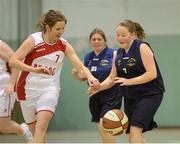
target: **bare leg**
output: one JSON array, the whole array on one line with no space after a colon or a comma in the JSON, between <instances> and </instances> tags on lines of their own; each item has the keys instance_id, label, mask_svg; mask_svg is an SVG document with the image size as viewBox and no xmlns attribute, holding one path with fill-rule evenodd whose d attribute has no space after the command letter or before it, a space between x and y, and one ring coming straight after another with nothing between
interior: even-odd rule
<instances>
[{"instance_id":1,"label":"bare leg","mask_svg":"<svg viewBox=\"0 0 180 144\"><path fill-rule=\"evenodd\" d=\"M51 119L52 119L53 113L49 111L41 111L37 113L37 120L35 129L34 138L34 142L37 143L45 143L47 129L48 127L48 125Z\"/></svg>"},{"instance_id":2,"label":"bare leg","mask_svg":"<svg viewBox=\"0 0 180 144\"><path fill-rule=\"evenodd\" d=\"M142 130L144 129L135 126L131 126L130 129L129 139L129 143L145 143L145 141L143 137Z\"/></svg>"},{"instance_id":3,"label":"bare leg","mask_svg":"<svg viewBox=\"0 0 180 144\"><path fill-rule=\"evenodd\" d=\"M101 118L99 123L97 123L97 126L100 133L101 137L103 143L116 143L115 137L104 131L102 125L102 120Z\"/></svg>"},{"instance_id":4,"label":"bare leg","mask_svg":"<svg viewBox=\"0 0 180 144\"><path fill-rule=\"evenodd\" d=\"M15 133L22 136L24 132L22 128L21 128L19 124L14 121L12 121L10 117L6 117L8 118L0 118L0 132L7 134L10 133Z\"/></svg>"},{"instance_id":5,"label":"bare leg","mask_svg":"<svg viewBox=\"0 0 180 144\"><path fill-rule=\"evenodd\" d=\"M33 140L32 136L28 128L27 127L26 129L24 124L20 125L14 121L12 121L10 117L6 118L0 118L0 132L7 134L12 133L18 134L18 135L23 137L25 141L25 142L29 143L30 141L30 144Z\"/></svg>"},{"instance_id":6,"label":"bare leg","mask_svg":"<svg viewBox=\"0 0 180 144\"><path fill-rule=\"evenodd\" d=\"M28 125L29 129L34 137L35 130L36 122L33 123L29 124Z\"/></svg>"}]
</instances>

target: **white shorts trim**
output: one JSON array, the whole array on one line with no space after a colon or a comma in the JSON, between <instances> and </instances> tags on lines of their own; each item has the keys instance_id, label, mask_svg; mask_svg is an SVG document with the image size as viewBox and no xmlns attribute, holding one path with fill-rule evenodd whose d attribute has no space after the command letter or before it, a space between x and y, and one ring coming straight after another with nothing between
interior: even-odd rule
<instances>
[{"instance_id":1,"label":"white shorts trim","mask_svg":"<svg viewBox=\"0 0 180 144\"><path fill-rule=\"evenodd\" d=\"M59 91L44 91L43 94L41 90L40 92L40 96L32 98L33 99L27 99L23 101L20 101L20 104L23 116L26 123L32 123L36 121L36 114L40 111L49 111L53 113L55 113L56 109L58 103Z\"/></svg>"}]
</instances>

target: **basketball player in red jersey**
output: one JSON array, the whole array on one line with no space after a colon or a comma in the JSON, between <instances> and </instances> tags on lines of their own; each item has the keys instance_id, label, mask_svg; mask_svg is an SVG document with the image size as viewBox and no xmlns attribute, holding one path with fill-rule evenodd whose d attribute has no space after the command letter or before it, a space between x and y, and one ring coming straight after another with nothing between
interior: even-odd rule
<instances>
[{"instance_id":1,"label":"basketball player in red jersey","mask_svg":"<svg viewBox=\"0 0 180 144\"><path fill-rule=\"evenodd\" d=\"M13 51L6 43L0 40L0 132L3 133L7 134L10 133L15 133L24 137L26 143L27 142L32 142L32 136L27 126L28 125L22 124L20 125L14 121L11 120L11 113L14 105L15 99L14 87L17 79L18 73L18 71L14 69L11 69L11 75L7 63L9 59L14 52Z\"/></svg>"},{"instance_id":2,"label":"basketball player in red jersey","mask_svg":"<svg viewBox=\"0 0 180 144\"><path fill-rule=\"evenodd\" d=\"M45 142L46 134L49 123L53 116L55 112L58 100L60 88L60 83L59 78L63 63L64 57L67 56L70 61L75 68L83 75L88 79L89 84L97 88L99 85L99 81L93 77L91 73L85 68L72 47L66 40L61 37L64 32L65 26L67 22L66 17L59 11L49 10L48 12L41 16L37 27L39 31L30 35L23 43L9 61L10 65L18 69L22 70L18 81L17 88L18 100L19 98L24 118L34 136L34 143L41 143Z\"/></svg>"}]
</instances>

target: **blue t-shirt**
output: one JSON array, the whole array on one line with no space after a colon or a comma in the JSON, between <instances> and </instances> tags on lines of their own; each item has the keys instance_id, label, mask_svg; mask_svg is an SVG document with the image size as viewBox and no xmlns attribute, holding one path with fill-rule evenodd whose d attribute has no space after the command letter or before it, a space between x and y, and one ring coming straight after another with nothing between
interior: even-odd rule
<instances>
[{"instance_id":1,"label":"blue t-shirt","mask_svg":"<svg viewBox=\"0 0 180 144\"><path fill-rule=\"evenodd\" d=\"M114 49L110 48L104 48L101 52L101 53L97 55L92 51L86 54L84 58L84 65L91 71L92 75L96 78L101 82L105 80L109 75L111 71L113 60L113 55ZM116 85L111 88L107 90L99 92L105 94L109 93L108 94L112 93L112 91L118 91L120 94L120 86L118 85Z\"/></svg>"}]
</instances>

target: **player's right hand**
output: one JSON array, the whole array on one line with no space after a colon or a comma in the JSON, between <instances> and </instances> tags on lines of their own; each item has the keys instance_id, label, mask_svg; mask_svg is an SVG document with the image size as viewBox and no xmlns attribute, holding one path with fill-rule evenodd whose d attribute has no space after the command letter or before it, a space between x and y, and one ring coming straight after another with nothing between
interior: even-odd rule
<instances>
[{"instance_id":1,"label":"player's right hand","mask_svg":"<svg viewBox=\"0 0 180 144\"><path fill-rule=\"evenodd\" d=\"M3 93L4 96L10 96L14 91L14 85L12 83L8 83L8 84L5 89Z\"/></svg>"},{"instance_id":2,"label":"player's right hand","mask_svg":"<svg viewBox=\"0 0 180 144\"><path fill-rule=\"evenodd\" d=\"M37 67L35 68L34 69L35 74L36 73L43 74L52 75L52 73L48 68L44 67Z\"/></svg>"},{"instance_id":3,"label":"player's right hand","mask_svg":"<svg viewBox=\"0 0 180 144\"><path fill-rule=\"evenodd\" d=\"M74 78L77 78L78 76L78 72L74 67L71 72L71 73Z\"/></svg>"},{"instance_id":4,"label":"player's right hand","mask_svg":"<svg viewBox=\"0 0 180 144\"><path fill-rule=\"evenodd\" d=\"M99 92L100 90L101 89L97 89L91 86L90 86L87 91L87 93L90 97L91 96Z\"/></svg>"},{"instance_id":5,"label":"player's right hand","mask_svg":"<svg viewBox=\"0 0 180 144\"><path fill-rule=\"evenodd\" d=\"M73 68L71 73L73 74L71 75L77 74L79 72L74 68Z\"/></svg>"},{"instance_id":6,"label":"player's right hand","mask_svg":"<svg viewBox=\"0 0 180 144\"><path fill-rule=\"evenodd\" d=\"M98 90L100 88L100 84L99 80L92 76L93 77L88 78L88 83L91 88L92 86L94 90Z\"/></svg>"}]
</instances>

